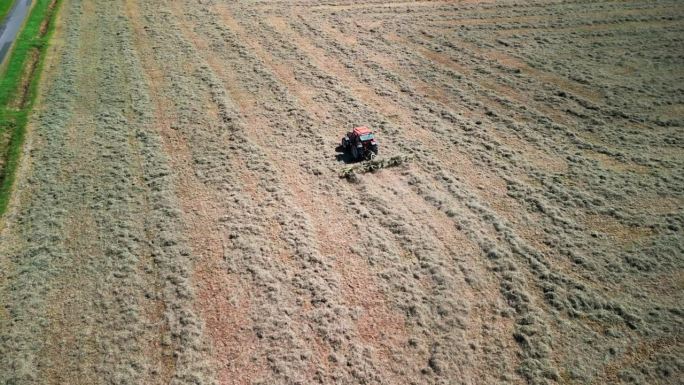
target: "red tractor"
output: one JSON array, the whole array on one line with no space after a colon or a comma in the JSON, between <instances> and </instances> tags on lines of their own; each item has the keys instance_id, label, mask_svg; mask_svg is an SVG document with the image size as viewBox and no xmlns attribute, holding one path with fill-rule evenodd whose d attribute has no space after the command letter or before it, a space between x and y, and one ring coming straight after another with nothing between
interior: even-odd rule
<instances>
[{"instance_id":1,"label":"red tractor","mask_svg":"<svg viewBox=\"0 0 684 385\"><path fill-rule=\"evenodd\" d=\"M354 161L373 159L378 153L378 144L372 131L367 127L363 126L354 128L351 132L347 133L342 139L341 148L344 152L350 152Z\"/></svg>"}]
</instances>

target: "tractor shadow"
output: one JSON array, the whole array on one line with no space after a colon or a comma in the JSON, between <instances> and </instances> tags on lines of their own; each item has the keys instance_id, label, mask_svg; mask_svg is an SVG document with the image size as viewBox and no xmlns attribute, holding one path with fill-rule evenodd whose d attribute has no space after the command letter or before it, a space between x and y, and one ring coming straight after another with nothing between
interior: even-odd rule
<instances>
[{"instance_id":1,"label":"tractor shadow","mask_svg":"<svg viewBox=\"0 0 684 385\"><path fill-rule=\"evenodd\" d=\"M335 150L337 152L336 157L337 162L342 162L346 164L351 164L356 163L351 153L347 151L344 150L342 146L337 146Z\"/></svg>"}]
</instances>

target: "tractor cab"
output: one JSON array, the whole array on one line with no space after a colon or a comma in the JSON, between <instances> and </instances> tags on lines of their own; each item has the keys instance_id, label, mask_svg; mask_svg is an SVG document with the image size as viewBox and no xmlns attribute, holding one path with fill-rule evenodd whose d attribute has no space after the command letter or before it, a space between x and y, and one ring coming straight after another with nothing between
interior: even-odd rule
<instances>
[{"instance_id":1,"label":"tractor cab","mask_svg":"<svg viewBox=\"0 0 684 385\"><path fill-rule=\"evenodd\" d=\"M371 130L366 127L356 127L352 132L352 138L356 139L357 142L375 142L375 138L374 135Z\"/></svg>"},{"instance_id":2,"label":"tractor cab","mask_svg":"<svg viewBox=\"0 0 684 385\"><path fill-rule=\"evenodd\" d=\"M354 160L371 159L378 154L378 144L372 131L368 127L362 126L360 127L356 127L343 138L341 146L346 151L350 151L354 159Z\"/></svg>"}]
</instances>

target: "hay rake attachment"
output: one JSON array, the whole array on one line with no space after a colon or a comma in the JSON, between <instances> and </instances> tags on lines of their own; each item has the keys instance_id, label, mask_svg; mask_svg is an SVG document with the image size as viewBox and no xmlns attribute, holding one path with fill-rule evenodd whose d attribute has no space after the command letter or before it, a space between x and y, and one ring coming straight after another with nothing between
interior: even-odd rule
<instances>
[{"instance_id":1,"label":"hay rake attachment","mask_svg":"<svg viewBox=\"0 0 684 385\"><path fill-rule=\"evenodd\" d=\"M395 167L403 164L413 159L413 157L409 155L399 155L387 158L380 159L376 157L368 161L346 167L340 172L340 177L348 179L353 178L356 174L360 174L377 171L384 168Z\"/></svg>"}]
</instances>

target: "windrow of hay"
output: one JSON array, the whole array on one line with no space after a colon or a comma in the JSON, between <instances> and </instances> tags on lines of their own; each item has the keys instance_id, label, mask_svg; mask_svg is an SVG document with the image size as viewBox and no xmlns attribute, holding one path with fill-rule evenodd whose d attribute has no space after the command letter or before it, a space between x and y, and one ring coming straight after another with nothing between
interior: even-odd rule
<instances>
[{"instance_id":1,"label":"windrow of hay","mask_svg":"<svg viewBox=\"0 0 684 385\"><path fill-rule=\"evenodd\" d=\"M680 29L684 8L681 2L559 2L521 6L519 2L379 2L148 0L68 0L65 46L56 60L54 81L47 85L45 109L38 118L16 204L0 239L0 355L0 375L25 384L49 377L60 383L216 383L514 384L599 383L671 384L682 370L683 185ZM384 159L347 166L333 151L344 131L365 124L376 133ZM346 184L340 172L357 180Z\"/></svg>"},{"instance_id":2,"label":"windrow of hay","mask_svg":"<svg viewBox=\"0 0 684 385\"><path fill-rule=\"evenodd\" d=\"M167 159L162 152L157 134L151 130L150 99L141 74L141 65L132 45L133 37L121 3L109 1L87 2L68 0L64 13L64 45L42 100L43 106L33 128L28 173L21 178L16 214L7 219L14 224L1 234L0 249L3 277L0 292L3 310L0 333L0 378L22 384L43 383L46 378L62 383L152 383L192 384L213 382L213 368L206 362L207 346L203 336L203 324L192 308L193 292L188 279L194 262L182 230Z\"/></svg>"}]
</instances>

